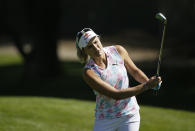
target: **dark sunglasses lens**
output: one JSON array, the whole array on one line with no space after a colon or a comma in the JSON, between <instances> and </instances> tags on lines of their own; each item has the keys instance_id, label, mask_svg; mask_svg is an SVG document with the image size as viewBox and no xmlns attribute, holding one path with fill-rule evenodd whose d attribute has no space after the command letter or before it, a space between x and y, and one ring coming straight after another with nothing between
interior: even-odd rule
<instances>
[{"instance_id":1,"label":"dark sunglasses lens","mask_svg":"<svg viewBox=\"0 0 195 131\"><path fill-rule=\"evenodd\" d=\"M86 28L82 31L86 32L91 30L92 29Z\"/></svg>"},{"instance_id":2,"label":"dark sunglasses lens","mask_svg":"<svg viewBox=\"0 0 195 131\"><path fill-rule=\"evenodd\" d=\"M83 34L84 32L91 31L91 29L90 28L86 28L84 29L80 32L77 33L78 40L79 38L80 40L80 38Z\"/></svg>"},{"instance_id":3,"label":"dark sunglasses lens","mask_svg":"<svg viewBox=\"0 0 195 131\"><path fill-rule=\"evenodd\" d=\"M80 32L79 33L78 31L77 36L79 39L82 35L82 33Z\"/></svg>"}]
</instances>

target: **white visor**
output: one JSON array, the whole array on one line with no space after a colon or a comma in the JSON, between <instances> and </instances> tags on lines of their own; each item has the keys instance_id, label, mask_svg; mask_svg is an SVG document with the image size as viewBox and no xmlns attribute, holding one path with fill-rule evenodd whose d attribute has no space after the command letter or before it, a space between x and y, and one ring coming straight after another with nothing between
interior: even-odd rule
<instances>
[{"instance_id":1,"label":"white visor","mask_svg":"<svg viewBox=\"0 0 195 131\"><path fill-rule=\"evenodd\" d=\"M88 44L88 43L91 39L92 38L95 36L98 36L96 33L91 30L86 32L81 36L81 37L78 43L78 45L80 49L85 48Z\"/></svg>"}]
</instances>

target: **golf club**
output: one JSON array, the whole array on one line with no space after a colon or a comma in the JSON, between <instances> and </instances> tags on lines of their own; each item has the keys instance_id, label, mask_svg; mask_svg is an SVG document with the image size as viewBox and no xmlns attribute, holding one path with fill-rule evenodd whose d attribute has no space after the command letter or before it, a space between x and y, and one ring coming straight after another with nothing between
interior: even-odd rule
<instances>
[{"instance_id":1,"label":"golf club","mask_svg":"<svg viewBox=\"0 0 195 131\"><path fill-rule=\"evenodd\" d=\"M162 58L162 55L164 43L165 32L166 30L167 20L165 16L161 13L157 13L155 17L157 19L161 21L163 25L163 31L162 35L161 44L159 56L157 70L156 76L159 76L160 71L160 67Z\"/></svg>"},{"instance_id":2,"label":"golf club","mask_svg":"<svg viewBox=\"0 0 195 131\"><path fill-rule=\"evenodd\" d=\"M158 64L157 68L156 77L158 77L160 72L160 68L162 57L163 48L164 44L165 31L166 31L167 20L165 16L161 13L157 13L155 17L157 19L163 24L163 31L161 41L160 54L159 52ZM154 92L157 97L157 93L160 88L161 82L154 90L156 91Z\"/></svg>"}]
</instances>

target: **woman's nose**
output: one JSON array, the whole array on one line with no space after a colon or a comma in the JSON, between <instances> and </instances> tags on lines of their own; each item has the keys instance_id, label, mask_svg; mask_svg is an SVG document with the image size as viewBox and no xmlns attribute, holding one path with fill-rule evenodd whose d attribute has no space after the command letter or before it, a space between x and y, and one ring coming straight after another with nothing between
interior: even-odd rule
<instances>
[{"instance_id":1,"label":"woman's nose","mask_svg":"<svg viewBox=\"0 0 195 131\"><path fill-rule=\"evenodd\" d=\"M98 46L95 44L93 44L93 48L97 50L98 50Z\"/></svg>"}]
</instances>

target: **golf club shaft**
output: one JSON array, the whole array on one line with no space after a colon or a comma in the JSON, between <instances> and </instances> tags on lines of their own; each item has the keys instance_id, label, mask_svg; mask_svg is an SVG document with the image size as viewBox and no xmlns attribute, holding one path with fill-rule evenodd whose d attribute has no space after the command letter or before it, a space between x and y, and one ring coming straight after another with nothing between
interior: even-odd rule
<instances>
[{"instance_id":1,"label":"golf club shaft","mask_svg":"<svg viewBox=\"0 0 195 131\"><path fill-rule=\"evenodd\" d=\"M166 23L164 23L163 32L161 42L160 52L159 57L157 69L157 74L155 75L159 76L160 70L161 61L162 57L163 48L164 44L164 40L166 29Z\"/></svg>"}]
</instances>

